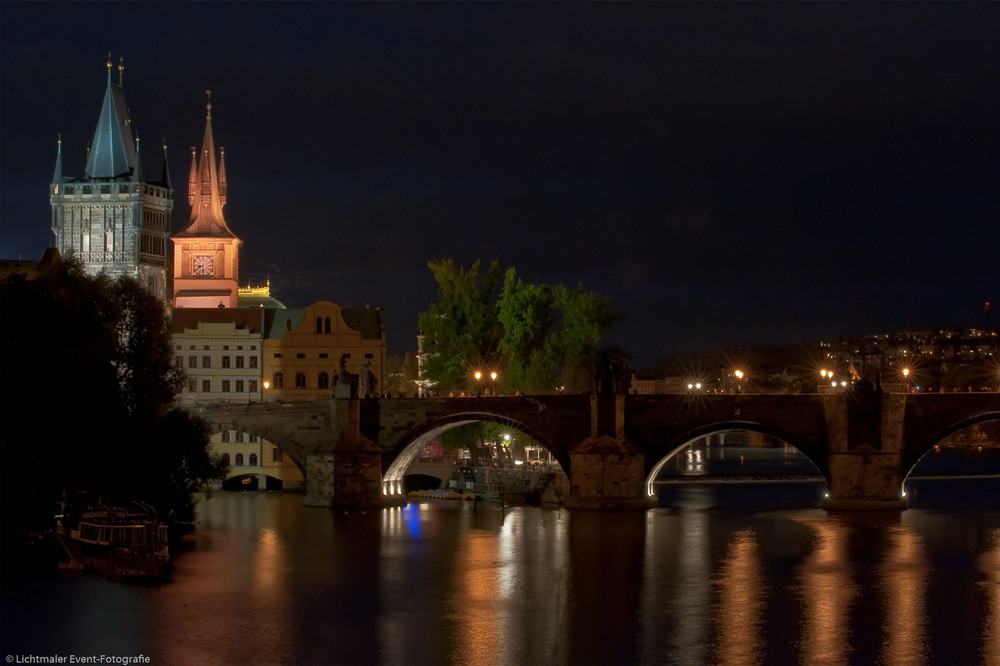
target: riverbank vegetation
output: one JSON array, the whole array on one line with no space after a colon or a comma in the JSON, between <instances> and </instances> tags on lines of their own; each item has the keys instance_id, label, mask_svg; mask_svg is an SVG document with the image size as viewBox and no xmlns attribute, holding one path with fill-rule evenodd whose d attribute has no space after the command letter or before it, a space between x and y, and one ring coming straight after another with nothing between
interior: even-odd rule
<instances>
[{"instance_id":1,"label":"riverbank vegetation","mask_svg":"<svg viewBox=\"0 0 1000 666\"><path fill-rule=\"evenodd\" d=\"M18 274L2 281L2 338L0 346L3 380L0 384L0 474L2 478L2 527L5 548L25 533L50 527L55 508L81 493L101 496L108 504L141 500L155 507L161 520L180 522L193 518L192 493L210 478L219 478L223 469L209 458L207 425L173 404L181 379L180 369L174 368L165 305L130 278L89 277L73 257L51 263L33 279Z\"/></svg>"}]
</instances>

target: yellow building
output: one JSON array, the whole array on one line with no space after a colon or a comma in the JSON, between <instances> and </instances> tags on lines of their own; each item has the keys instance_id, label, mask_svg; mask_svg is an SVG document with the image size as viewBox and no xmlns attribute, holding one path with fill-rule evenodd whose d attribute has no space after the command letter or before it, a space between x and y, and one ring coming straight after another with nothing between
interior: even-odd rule
<instances>
[{"instance_id":1,"label":"yellow building","mask_svg":"<svg viewBox=\"0 0 1000 666\"><path fill-rule=\"evenodd\" d=\"M353 380L354 396L373 397L381 394L385 385L386 346L381 309L345 309L329 301L319 301L301 309L267 310L263 348L263 378L268 384L265 390L268 399L274 401L298 401L330 398L338 380Z\"/></svg>"}]
</instances>

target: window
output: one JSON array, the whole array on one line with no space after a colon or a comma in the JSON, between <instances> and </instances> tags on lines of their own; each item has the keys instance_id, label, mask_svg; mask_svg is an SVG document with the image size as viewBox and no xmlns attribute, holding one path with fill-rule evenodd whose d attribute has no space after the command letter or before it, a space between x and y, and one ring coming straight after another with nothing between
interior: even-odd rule
<instances>
[{"instance_id":1,"label":"window","mask_svg":"<svg viewBox=\"0 0 1000 666\"><path fill-rule=\"evenodd\" d=\"M258 460L258 456L256 453L253 453L249 454L249 466L255 467L259 465Z\"/></svg>"},{"instance_id":2,"label":"window","mask_svg":"<svg viewBox=\"0 0 1000 666\"><path fill-rule=\"evenodd\" d=\"M282 354L280 353L274 353L273 356L273 358L282 358Z\"/></svg>"},{"instance_id":3,"label":"window","mask_svg":"<svg viewBox=\"0 0 1000 666\"><path fill-rule=\"evenodd\" d=\"M241 467L244 466L244 457L243 453L237 453L235 457L235 466Z\"/></svg>"},{"instance_id":4,"label":"window","mask_svg":"<svg viewBox=\"0 0 1000 666\"><path fill-rule=\"evenodd\" d=\"M191 368L196 368L198 367L197 358L196 356L189 356L188 359L188 367Z\"/></svg>"},{"instance_id":5,"label":"window","mask_svg":"<svg viewBox=\"0 0 1000 666\"><path fill-rule=\"evenodd\" d=\"M202 358L202 365L204 368L208 368L212 367L211 360L211 356L209 355L203 355Z\"/></svg>"},{"instance_id":6,"label":"window","mask_svg":"<svg viewBox=\"0 0 1000 666\"><path fill-rule=\"evenodd\" d=\"M258 366L258 358L255 356L250 356L248 360L248 367L251 368L257 368Z\"/></svg>"},{"instance_id":7,"label":"window","mask_svg":"<svg viewBox=\"0 0 1000 666\"><path fill-rule=\"evenodd\" d=\"M306 378L305 373L301 372L297 372L295 380L295 388L306 388Z\"/></svg>"},{"instance_id":8,"label":"window","mask_svg":"<svg viewBox=\"0 0 1000 666\"><path fill-rule=\"evenodd\" d=\"M283 462L283 455L281 450L276 447L272 448L272 462Z\"/></svg>"},{"instance_id":9,"label":"window","mask_svg":"<svg viewBox=\"0 0 1000 666\"><path fill-rule=\"evenodd\" d=\"M243 350L243 345L237 345L237 350Z\"/></svg>"},{"instance_id":10,"label":"window","mask_svg":"<svg viewBox=\"0 0 1000 666\"><path fill-rule=\"evenodd\" d=\"M279 389L283 388L283 374L280 372L275 372L273 378L273 388Z\"/></svg>"},{"instance_id":11,"label":"window","mask_svg":"<svg viewBox=\"0 0 1000 666\"><path fill-rule=\"evenodd\" d=\"M223 380L222 383L222 391L226 393L230 392L231 390L231 381L229 380Z\"/></svg>"},{"instance_id":12,"label":"window","mask_svg":"<svg viewBox=\"0 0 1000 666\"><path fill-rule=\"evenodd\" d=\"M193 393L197 391L197 379L188 379L187 391Z\"/></svg>"},{"instance_id":13,"label":"window","mask_svg":"<svg viewBox=\"0 0 1000 666\"><path fill-rule=\"evenodd\" d=\"M240 393L244 392L245 388L245 382L242 380L237 380L235 383L235 392Z\"/></svg>"},{"instance_id":14,"label":"window","mask_svg":"<svg viewBox=\"0 0 1000 666\"><path fill-rule=\"evenodd\" d=\"M183 356L179 355L175 357L175 366L181 368L179 367L183 367Z\"/></svg>"},{"instance_id":15,"label":"window","mask_svg":"<svg viewBox=\"0 0 1000 666\"><path fill-rule=\"evenodd\" d=\"M246 432L240 431L236 433L236 442L239 443L243 443L245 440L245 433Z\"/></svg>"},{"instance_id":16,"label":"window","mask_svg":"<svg viewBox=\"0 0 1000 666\"><path fill-rule=\"evenodd\" d=\"M318 387L321 389L325 389L329 388L329 375L325 372L320 372L318 379Z\"/></svg>"},{"instance_id":17,"label":"window","mask_svg":"<svg viewBox=\"0 0 1000 666\"><path fill-rule=\"evenodd\" d=\"M250 380L248 383L248 392L252 393L256 393L258 390L258 384L256 380Z\"/></svg>"},{"instance_id":18,"label":"window","mask_svg":"<svg viewBox=\"0 0 1000 666\"><path fill-rule=\"evenodd\" d=\"M222 368L230 368L231 366L231 357L227 355L228 356L222 356Z\"/></svg>"},{"instance_id":19,"label":"window","mask_svg":"<svg viewBox=\"0 0 1000 666\"><path fill-rule=\"evenodd\" d=\"M223 348L223 350L229 350L229 345L224 345Z\"/></svg>"},{"instance_id":20,"label":"window","mask_svg":"<svg viewBox=\"0 0 1000 666\"><path fill-rule=\"evenodd\" d=\"M235 367L238 368L244 368L245 366L245 357L243 356L239 356L235 357Z\"/></svg>"},{"instance_id":21,"label":"window","mask_svg":"<svg viewBox=\"0 0 1000 666\"><path fill-rule=\"evenodd\" d=\"M230 443L231 441L231 432L227 430L221 433L221 442L224 443Z\"/></svg>"},{"instance_id":22,"label":"window","mask_svg":"<svg viewBox=\"0 0 1000 666\"><path fill-rule=\"evenodd\" d=\"M320 353L319 356L319 358L324 359L328 358L328 353Z\"/></svg>"},{"instance_id":23,"label":"window","mask_svg":"<svg viewBox=\"0 0 1000 666\"><path fill-rule=\"evenodd\" d=\"M211 380L207 379L203 380L202 381L202 392L211 392Z\"/></svg>"},{"instance_id":24,"label":"window","mask_svg":"<svg viewBox=\"0 0 1000 666\"><path fill-rule=\"evenodd\" d=\"M305 357L305 353L297 353L296 356L296 358L300 359L304 359Z\"/></svg>"},{"instance_id":25,"label":"window","mask_svg":"<svg viewBox=\"0 0 1000 666\"><path fill-rule=\"evenodd\" d=\"M221 457L221 461L223 465L227 466L227 467L231 465L230 457L229 453L223 453Z\"/></svg>"}]
</instances>

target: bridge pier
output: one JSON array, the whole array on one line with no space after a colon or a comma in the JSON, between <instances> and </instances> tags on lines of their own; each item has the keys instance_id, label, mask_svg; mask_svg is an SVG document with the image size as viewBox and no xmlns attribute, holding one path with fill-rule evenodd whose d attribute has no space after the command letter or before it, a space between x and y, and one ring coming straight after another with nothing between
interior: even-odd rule
<instances>
[{"instance_id":1,"label":"bridge pier","mask_svg":"<svg viewBox=\"0 0 1000 666\"><path fill-rule=\"evenodd\" d=\"M829 510L903 510L907 506L901 495L902 475L903 424L906 404L906 394L886 394L869 386L859 385L849 392L825 397L824 405L829 445L828 465L829 495L824 507Z\"/></svg>"},{"instance_id":2,"label":"bridge pier","mask_svg":"<svg viewBox=\"0 0 1000 666\"><path fill-rule=\"evenodd\" d=\"M642 450L624 438L624 395L615 395L613 403L594 394L590 400L591 412L591 436L570 450L570 494L566 501L567 508L588 509L648 509L656 504L656 499L648 496L646 491L645 458Z\"/></svg>"}]
</instances>

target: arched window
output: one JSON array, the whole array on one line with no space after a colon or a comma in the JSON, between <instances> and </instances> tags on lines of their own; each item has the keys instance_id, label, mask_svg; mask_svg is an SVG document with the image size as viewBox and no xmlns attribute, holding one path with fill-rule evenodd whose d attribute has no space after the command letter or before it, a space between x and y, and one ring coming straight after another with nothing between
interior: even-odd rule
<instances>
[{"instance_id":1,"label":"arched window","mask_svg":"<svg viewBox=\"0 0 1000 666\"><path fill-rule=\"evenodd\" d=\"M231 465L230 457L229 453L223 453L221 457L221 461L223 465L227 467Z\"/></svg>"},{"instance_id":2,"label":"arched window","mask_svg":"<svg viewBox=\"0 0 1000 666\"><path fill-rule=\"evenodd\" d=\"M283 388L283 374L280 372L275 372L273 376L273 388L279 389Z\"/></svg>"},{"instance_id":3,"label":"arched window","mask_svg":"<svg viewBox=\"0 0 1000 666\"><path fill-rule=\"evenodd\" d=\"M325 372L320 372L318 379L318 387L321 389L329 389L329 375Z\"/></svg>"},{"instance_id":4,"label":"arched window","mask_svg":"<svg viewBox=\"0 0 1000 666\"><path fill-rule=\"evenodd\" d=\"M306 375L302 372L297 372L295 380L295 388L306 388Z\"/></svg>"},{"instance_id":5,"label":"arched window","mask_svg":"<svg viewBox=\"0 0 1000 666\"><path fill-rule=\"evenodd\" d=\"M324 332L326 333L330 333L331 331L331 319L330 317L326 317L324 321Z\"/></svg>"},{"instance_id":6,"label":"arched window","mask_svg":"<svg viewBox=\"0 0 1000 666\"><path fill-rule=\"evenodd\" d=\"M258 455L255 453L250 453L249 456L249 466L254 467L259 466L258 459Z\"/></svg>"},{"instance_id":7,"label":"arched window","mask_svg":"<svg viewBox=\"0 0 1000 666\"><path fill-rule=\"evenodd\" d=\"M240 467L244 466L244 457L243 453L237 453L235 456L235 466Z\"/></svg>"},{"instance_id":8,"label":"arched window","mask_svg":"<svg viewBox=\"0 0 1000 666\"><path fill-rule=\"evenodd\" d=\"M316 319L316 333L322 333L322 318L317 316Z\"/></svg>"},{"instance_id":9,"label":"arched window","mask_svg":"<svg viewBox=\"0 0 1000 666\"><path fill-rule=\"evenodd\" d=\"M226 430L221 433L221 442L224 443L229 443L231 440L231 435L230 431Z\"/></svg>"}]
</instances>

